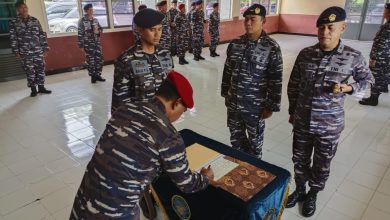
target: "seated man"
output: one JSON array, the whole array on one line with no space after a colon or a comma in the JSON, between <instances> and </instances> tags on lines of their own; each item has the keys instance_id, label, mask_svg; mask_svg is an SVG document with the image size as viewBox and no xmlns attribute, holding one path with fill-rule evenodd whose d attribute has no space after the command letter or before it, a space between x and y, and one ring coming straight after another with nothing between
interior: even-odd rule
<instances>
[{"instance_id":1,"label":"seated man","mask_svg":"<svg viewBox=\"0 0 390 220\"><path fill-rule=\"evenodd\" d=\"M146 187L164 171L183 192L193 193L205 189L214 176L211 168L201 170L201 174L193 173L189 168L183 140L171 123L178 119L187 109L193 107L192 87L186 78L173 70L164 81L153 99L149 101L126 103L119 108L111 117L102 136L97 144L95 152L88 165L75 199L70 219L124 219L128 220L139 219L139 210L138 203L142 196Z\"/></svg>"}]
</instances>

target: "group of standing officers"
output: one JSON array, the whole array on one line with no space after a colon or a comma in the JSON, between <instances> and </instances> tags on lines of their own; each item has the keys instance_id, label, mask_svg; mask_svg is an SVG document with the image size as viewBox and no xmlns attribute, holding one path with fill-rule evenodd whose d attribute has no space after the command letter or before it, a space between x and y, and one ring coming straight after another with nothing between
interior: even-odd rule
<instances>
[{"instance_id":1,"label":"group of standing officers","mask_svg":"<svg viewBox=\"0 0 390 220\"><path fill-rule=\"evenodd\" d=\"M171 124L187 109L193 106L192 89L187 80L181 75L172 71L174 67L172 54L177 54L182 64L187 48L183 49L188 42L180 33L192 34L192 52L196 61L202 59L204 18L202 1L196 1L190 14L185 15L185 6L179 5L173 0L172 8L167 12L166 1L158 2L156 10L145 8L139 11L134 18L138 39L135 44L120 55L115 63L114 80L112 96L112 116L88 166L74 203L71 219L138 219L138 203L148 183L165 170L182 191L194 192L205 188L213 178L212 170L203 170L201 175L190 172L185 157L183 142ZM318 44L300 50L288 82L287 92L289 104L289 121L293 126L293 158L296 190L289 196L286 207L292 207L302 201L302 214L306 217L312 216L316 209L316 200L318 192L323 190L330 173L330 164L336 152L340 135L344 128L344 96L356 94L371 86L372 92L370 98L362 100L361 104L370 104L375 91L384 92L389 82L390 40L390 3L386 3L384 16L387 22L383 25L375 38L369 66L360 52L344 44L341 40L341 35L346 28L346 11L339 7L329 7L321 13L316 24L318 31ZM265 120L280 110L282 90L283 61L280 47L263 29L266 19L266 10L261 4L254 4L243 13L245 34L231 41L228 46L221 87L221 93L227 109L227 123L230 130L232 147L261 159ZM41 58L48 47L39 22L31 17L26 22L22 14L11 24L11 36L14 51L27 62L34 62L36 52ZM92 58L102 54L88 52L88 37L98 38L102 28L86 13L86 18L80 20L79 32L88 31L87 35L79 35L79 46L84 48L87 62L95 63L88 70L92 80L100 80L101 60ZM218 4L210 18L211 39L210 55L216 56L215 47L218 43L218 32L211 29L219 25ZM27 24L31 25L28 30L38 34L30 42L38 42L34 46L44 49L34 51L30 44L21 44L18 34ZM29 79L29 86L37 84L43 86L42 81ZM190 20L191 32L187 29ZM310 189L306 190L307 183Z\"/></svg>"}]
</instances>

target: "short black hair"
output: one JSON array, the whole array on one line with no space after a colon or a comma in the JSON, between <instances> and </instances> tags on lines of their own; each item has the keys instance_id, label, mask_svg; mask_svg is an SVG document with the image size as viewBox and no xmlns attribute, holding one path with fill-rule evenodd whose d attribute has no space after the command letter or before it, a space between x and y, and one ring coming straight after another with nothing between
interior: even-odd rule
<instances>
[{"instance_id":1,"label":"short black hair","mask_svg":"<svg viewBox=\"0 0 390 220\"><path fill-rule=\"evenodd\" d=\"M19 1L15 3L15 8L18 8L24 5L25 5L27 4L23 1Z\"/></svg>"},{"instance_id":2,"label":"short black hair","mask_svg":"<svg viewBox=\"0 0 390 220\"><path fill-rule=\"evenodd\" d=\"M83 7L84 11L86 11L90 9L91 8L93 8L93 6L90 2L89 4L87 4Z\"/></svg>"},{"instance_id":3,"label":"short black hair","mask_svg":"<svg viewBox=\"0 0 390 220\"><path fill-rule=\"evenodd\" d=\"M162 83L160 87L158 89L156 93L156 96L159 96L163 98L168 101L174 101L181 97L180 96L176 88L169 79L165 79Z\"/></svg>"}]
</instances>

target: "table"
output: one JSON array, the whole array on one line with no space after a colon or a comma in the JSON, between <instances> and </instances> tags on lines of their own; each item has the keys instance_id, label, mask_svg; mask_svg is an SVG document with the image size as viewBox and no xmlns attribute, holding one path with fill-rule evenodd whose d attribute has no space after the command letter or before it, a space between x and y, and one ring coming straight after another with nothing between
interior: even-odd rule
<instances>
[{"instance_id":1,"label":"table","mask_svg":"<svg viewBox=\"0 0 390 220\"><path fill-rule=\"evenodd\" d=\"M187 146L197 143L220 153L248 163L260 168L275 175L277 177L263 189L246 202L220 188L210 185L203 191L191 194L187 194L180 191L170 180L168 176L163 175L153 182L151 186L153 195L159 207L163 212L167 219L174 220L188 219L195 220L273 220L280 219L288 196L290 178L290 174L287 170L257 159L245 153L232 148L226 145L196 133L187 129L180 131L186 145Z\"/></svg>"}]
</instances>

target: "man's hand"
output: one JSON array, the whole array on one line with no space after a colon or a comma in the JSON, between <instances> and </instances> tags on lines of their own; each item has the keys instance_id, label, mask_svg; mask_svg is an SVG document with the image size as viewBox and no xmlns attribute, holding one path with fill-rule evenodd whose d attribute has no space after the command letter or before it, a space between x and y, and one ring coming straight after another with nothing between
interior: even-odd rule
<instances>
[{"instance_id":1,"label":"man's hand","mask_svg":"<svg viewBox=\"0 0 390 220\"><path fill-rule=\"evenodd\" d=\"M200 172L202 175L207 176L210 182L214 181L214 173L210 165L206 168L202 168Z\"/></svg>"},{"instance_id":2,"label":"man's hand","mask_svg":"<svg viewBox=\"0 0 390 220\"><path fill-rule=\"evenodd\" d=\"M293 125L295 120L295 119L294 115L290 115L288 122Z\"/></svg>"},{"instance_id":3,"label":"man's hand","mask_svg":"<svg viewBox=\"0 0 390 220\"><path fill-rule=\"evenodd\" d=\"M347 84L342 84L338 83L333 86L333 93L335 94L344 93L348 93L352 91L353 91L353 87Z\"/></svg>"},{"instance_id":4,"label":"man's hand","mask_svg":"<svg viewBox=\"0 0 390 220\"><path fill-rule=\"evenodd\" d=\"M229 102L227 97L225 97L225 106L228 107L229 106Z\"/></svg>"},{"instance_id":5,"label":"man's hand","mask_svg":"<svg viewBox=\"0 0 390 220\"><path fill-rule=\"evenodd\" d=\"M375 68L376 60L374 60L370 59L369 62L369 66L373 68L374 66Z\"/></svg>"},{"instance_id":6,"label":"man's hand","mask_svg":"<svg viewBox=\"0 0 390 220\"><path fill-rule=\"evenodd\" d=\"M261 119L266 119L271 117L273 113L273 112L268 109L263 109L262 113L261 114Z\"/></svg>"}]
</instances>

